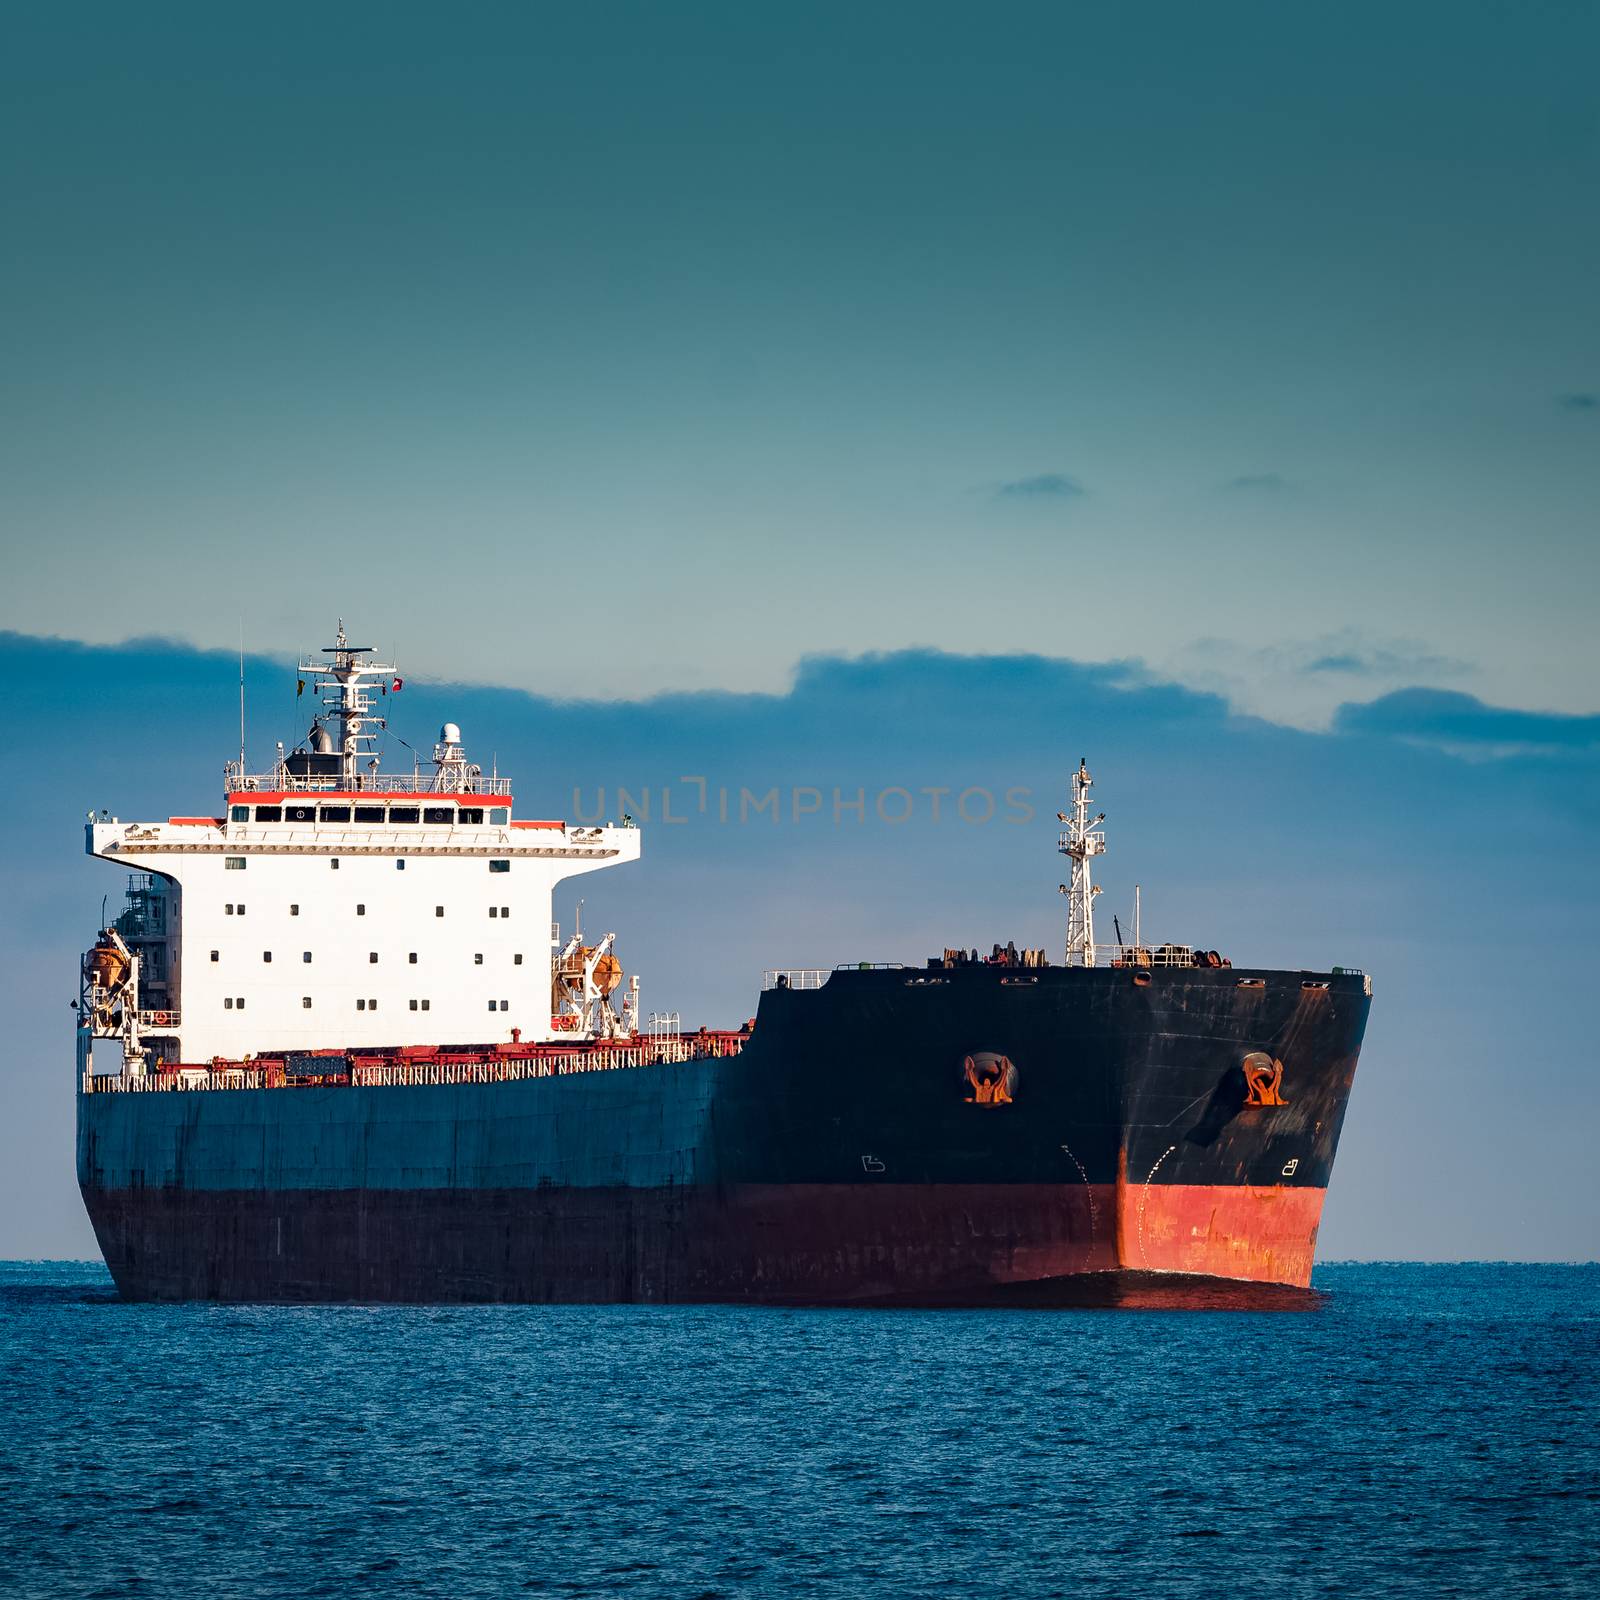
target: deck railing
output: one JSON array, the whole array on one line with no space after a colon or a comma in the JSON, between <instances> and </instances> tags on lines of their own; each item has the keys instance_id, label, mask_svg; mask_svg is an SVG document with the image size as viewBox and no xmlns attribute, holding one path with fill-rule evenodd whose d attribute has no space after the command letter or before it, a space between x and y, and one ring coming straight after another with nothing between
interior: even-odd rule
<instances>
[{"instance_id":1,"label":"deck railing","mask_svg":"<svg viewBox=\"0 0 1600 1600\"><path fill-rule=\"evenodd\" d=\"M587 1051L515 1057L456 1060L405 1059L354 1063L348 1067L348 1084L355 1087L408 1087L495 1083L615 1070L663 1066L738 1055L746 1041L742 1035L720 1034L648 1040L626 1045L603 1045ZM255 1090L294 1087L280 1068L229 1065L141 1075L86 1074L82 1080L83 1093ZM344 1087L347 1071L340 1058L329 1058L329 1077Z\"/></svg>"}]
</instances>

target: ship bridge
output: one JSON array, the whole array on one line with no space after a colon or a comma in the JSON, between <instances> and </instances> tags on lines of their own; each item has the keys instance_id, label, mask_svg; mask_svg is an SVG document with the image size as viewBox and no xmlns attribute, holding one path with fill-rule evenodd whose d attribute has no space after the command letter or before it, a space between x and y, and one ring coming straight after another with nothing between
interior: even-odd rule
<instances>
[{"instance_id":1,"label":"ship bridge","mask_svg":"<svg viewBox=\"0 0 1600 1600\"><path fill-rule=\"evenodd\" d=\"M595 1038L637 1031L638 979L625 986L611 937L562 936L554 917L555 887L565 879L640 858L638 828L518 817L511 782L470 762L457 725L441 727L430 765L399 773L382 769L376 746L388 723L377 707L403 686L393 667L346 641L342 628L325 661L301 661L300 693L311 683L319 704L305 739L262 772L228 762L222 812L135 823L92 812L86 828L86 851L134 873L140 904L104 931L86 966L80 1009L80 1058L86 1072L93 1038L117 1037L131 1063L242 1060L264 1052L375 1049Z\"/></svg>"}]
</instances>

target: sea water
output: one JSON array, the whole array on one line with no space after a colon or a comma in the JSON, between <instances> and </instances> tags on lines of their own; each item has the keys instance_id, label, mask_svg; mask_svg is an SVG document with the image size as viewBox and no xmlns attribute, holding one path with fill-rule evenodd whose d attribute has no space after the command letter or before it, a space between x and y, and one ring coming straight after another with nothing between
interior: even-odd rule
<instances>
[{"instance_id":1,"label":"sea water","mask_svg":"<svg viewBox=\"0 0 1600 1600\"><path fill-rule=\"evenodd\" d=\"M1316 1273L1321 1303L1298 1311L801 1311L705 1307L307 1308L123 1305L97 1264L0 1265L0 1594L36 1596L333 1596L1043 1596L1600 1595L1600 1266L1328 1264Z\"/></svg>"}]
</instances>

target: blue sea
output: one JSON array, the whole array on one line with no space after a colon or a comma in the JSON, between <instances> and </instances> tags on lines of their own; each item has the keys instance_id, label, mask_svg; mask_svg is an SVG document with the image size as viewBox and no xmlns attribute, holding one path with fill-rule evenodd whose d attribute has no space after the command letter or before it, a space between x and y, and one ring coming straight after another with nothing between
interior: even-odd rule
<instances>
[{"instance_id":1,"label":"blue sea","mask_svg":"<svg viewBox=\"0 0 1600 1600\"><path fill-rule=\"evenodd\" d=\"M251 1308L121 1305L98 1264L0 1264L0 1594L7 1596L874 1596L1504 1596L1600 1594L1600 1266L1333 1264L1318 1270L1319 1305L1295 1311L804 1311L709 1308Z\"/></svg>"}]
</instances>

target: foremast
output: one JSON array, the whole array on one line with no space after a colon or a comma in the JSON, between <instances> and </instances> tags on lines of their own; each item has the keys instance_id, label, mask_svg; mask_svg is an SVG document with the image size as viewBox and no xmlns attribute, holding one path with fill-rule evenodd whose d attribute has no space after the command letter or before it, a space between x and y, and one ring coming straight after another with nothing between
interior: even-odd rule
<instances>
[{"instance_id":1,"label":"foremast","mask_svg":"<svg viewBox=\"0 0 1600 1600\"><path fill-rule=\"evenodd\" d=\"M1057 848L1072 862L1070 883L1060 886L1069 903L1065 964L1069 967L1091 967L1095 965L1095 942L1093 918L1093 900L1102 891L1092 883L1091 860L1105 851L1105 834L1097 828L1106 819L1103 812L1090 819L1088 796L1093 780L1086 766L1086 758L1080 758L1080 767L1072 776L1072 810L1058 813L1058 820L1065 824Z\"/></svg>"}]
</instances>

